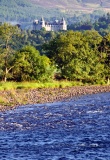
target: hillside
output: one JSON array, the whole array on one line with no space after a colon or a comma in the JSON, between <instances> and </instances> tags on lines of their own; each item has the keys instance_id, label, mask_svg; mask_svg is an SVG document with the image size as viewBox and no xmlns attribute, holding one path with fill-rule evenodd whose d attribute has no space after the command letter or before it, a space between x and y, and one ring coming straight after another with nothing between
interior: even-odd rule
<instances>
[{"instance_id":1,"label":"hillside","mask_svg":"<svg viewBox=\"0 0 110 160\"><path fill-rule=\"evenodd\" d=\"M110 0L9 0L0 0L0 20L1 22L10 21L21 22L25 22L29 23L33 21L34 19L39 18L42 16L48 19L55 17L56 18L63 17L67 18L69 17L73 17L82 13L84 13L88 14L95 10L106 11L108 12L110 9Z\"/></svg>"},{"instance_id":2,"label":"hillside","mask_svg":"<svg viewBox=\"0 0 110 160\"><path fill-rule=\"evenodd\" d=\"M54 8L50 9L46 8L45 7L38 4L34 4L29 0L9 0L11 1L7 0L0 0L0 20L1 22L8 21L23 21L21 22L25 21L29 22L36 18L36 17L40 17L43 16L49 18L54 16L58 17L59 15L63 16L63 15L60 11L60 10L55 8L54 10Z\"/></svg>"},{"instance_id":3,"label":"hillside","mask_svg":"<svg viewBox=\"0 0 110 160\"><path fill-rule=\"evenodd\" d=\"M101 8L105 10L110 10L109 7L110 9L110 0L52 0L54 1L49 0L45 1L46 0L28 0L34 4L39 5L43 7L50 8L58 8L63 10L64 8L65 12L68 12L72 10L73 9L77 11L90 12L95 9L101 9Z\"/></svg>"}]
</instances>

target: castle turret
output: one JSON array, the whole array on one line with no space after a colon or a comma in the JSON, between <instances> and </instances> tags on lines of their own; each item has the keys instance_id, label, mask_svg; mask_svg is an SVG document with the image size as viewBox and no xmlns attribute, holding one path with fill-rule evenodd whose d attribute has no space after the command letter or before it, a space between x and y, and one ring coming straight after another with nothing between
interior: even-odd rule
<instances>
[{"instance_id":1,"label":"castle turret","mask_svg":"<svg viewBox=\"0 0 110 160\"><path fill-rule=\"evenodd\" d=\"M66 22L64 18L62 18L60 25L61 23L61 30L67 30L67 26Z\"/></svg>"},{"instance_id":2,"label":"castle turret","mask_svg":"<svg viewBox=\"0 0 110 160\"><path fill-rule=\"evenodd\" d=\"M45 22L43 16L40 21L41 28L43 28L44 27L45 29Z\"/></svg>"},{"instance_id":3,"label":"castle turret","mask_svg":"<svg viewBox=\"0 0 110 160\"><path fill-rule=\"evenodd\" d=\"M39 22L38 21L38 20L34 20L33 23L33 30L36 30L36 24L37 26Z\"/></svg>"}]
</instances>

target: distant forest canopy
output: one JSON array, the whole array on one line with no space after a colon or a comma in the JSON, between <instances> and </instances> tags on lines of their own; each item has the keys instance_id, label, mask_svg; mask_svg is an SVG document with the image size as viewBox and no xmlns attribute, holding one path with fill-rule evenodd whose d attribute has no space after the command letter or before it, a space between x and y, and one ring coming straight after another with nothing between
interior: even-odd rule
<instances>
[{"instance_id":1,"label":"distant forest canopy","mask_svg":"<svg viewBox=\"0 0 110 160\"><path fill-rule=\"evenodd\" d=\"M43 7L38 5L34 5L34 4L29 2L29 0L9 0L11 1L7 0L0 0L0 21L5 22L5 21L24 22L32 22L36 17L40 17L44 15L45 15L45 17L49 18L54 16L59 17L57 16L62 16L65 14L59 13L61 12L57 9L49 9L43 8Z\"/></svg>"},{"instance_id":2,"label":"distant forest canopy","mask_svg":"<svg viewBox=\"0 0 110 160\"><path fill-rule=\"evenodd\" d=\"M101 16L105 13L103 9L99 8L98 8L94 11L91 13L83 12L74 10L74 9L70 12L64 12L60 7L56 8L52 8L44 7L48 1L49 1L49 3L53 3L48 0L45 3L44 1L44 5L37 4L38 3L37 0L36 0L36 4L33 3L31 3L35 0L9 0L0 0L0 22L9 22L13 24L14 23L20 23L23 29L32 29L32 23L34 19L39 19L42 15L46 20L51 21L57 19L61 19L59 18L64 17L67 21L68 25L73 24L77 22L85 21L89 21L93 22L95 21ZM85 1L81 1L75 0L73 1L69 1L69 5L70 3L75 4L82 4L87 2ZM66 5L66 1L65 0L63 4L61 0L60 1L56 2L61 5ZM43 0L42 0L42 4L43 2ZM74 7L74 5L71 6ZM87 3L88 5L88 0ZM98 1L97 2L98 4ZM86 9L86 6L85 7Z\"/></svg>"},{"instance_id":3,"label":"distant forest canopy","mask_svg":"<svg viewBox=\"0 0 110 160\"><path fill-rule=\"evenodd\" d=\"M109 33L110 31L110 13L106 13L108 14L104 14L104 15L100 17L96 20L93 22L86 20L88 21L82 21L69 25L68 26L68 30L81 31L87 30L91 30L93 29L97 31L103 36Z\"/></svg>"}]
</instances>

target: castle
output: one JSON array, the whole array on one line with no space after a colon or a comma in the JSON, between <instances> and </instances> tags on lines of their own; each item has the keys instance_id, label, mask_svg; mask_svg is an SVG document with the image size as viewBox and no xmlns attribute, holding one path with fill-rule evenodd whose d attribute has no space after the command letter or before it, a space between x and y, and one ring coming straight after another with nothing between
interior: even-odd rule
<instances>
[{"instance_id":1,"label":"castle","mask_svg":"<svg viewBox=\"0 0 110 160\"><path fill-rule=\"evenodd\" d=\"M56 20L52 23L46 22L43 17L42 17L40 21L38 20L34 20L33 25L33 30L42 30L40 29L45 28L46 31L56 31L63 30L67 30L67 26L66 22L64 18L63 17L60 21Z\"/></svg>"}]
</instances>

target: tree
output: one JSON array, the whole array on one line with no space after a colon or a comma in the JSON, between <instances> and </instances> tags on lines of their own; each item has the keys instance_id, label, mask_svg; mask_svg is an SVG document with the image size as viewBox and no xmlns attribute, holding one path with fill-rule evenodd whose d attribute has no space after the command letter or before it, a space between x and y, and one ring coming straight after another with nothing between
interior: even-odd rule
<instances>
[{"instance_id":1,"label":"tree","mask_svg":"<svg viewBox=\"0 0 110 160\"><path fill-rule=\"evenodd\" d=\"M2 73L1 77L3 78L6 83L7 79L10 75L9 73L14 66L14 55L15 51L13 50L15 43L14 38L15 36L19 36L21 31L17 26L13 26L9 24L5 23L4 24L0 26L0 49L1 47L0 52L0 60L2 65L1 66Z\"/></svg>"},{"instance_id":2,"label":"tree","mask_svg":"<svg viewBox=\"0 0 110 160\"><path fill-rule=\"evenodd\" d=\"M109 83L110 75L110 34L109 34L104 37L103 38L99 45L98 51L99 50L101 57L104 53L106 55L105 58L105 75L108 80Z\"/></svg>"},{"instance_id":3,"label":"tree","mask_svg":"<svg viewBox=\"0 0 110 160\"><path fill-rule=\"evenodd\" d=\"M25 46L25 47L16 53L15 62L14 68L12 69L12 73L15 80L20 81L30 81L34 80L43 81L48 81L52 79L54 74L54 67L52 66L50 61L48 57L44 56L41 56L38 50L35 50L37 49L31 46Z\"/></svg>"},{"instance_id":4,"label":"tree","mask_svg":"<svg viewBox=\"0 0 110 160\"><path fill-rule=\"evenodd\" d=\"M90 47L91 48L95 50L97 50L98 45L99 45L102 40L102 36L97 32L99 31L93 30L87 30L89 31L84 31L83 34L85 38L85 39L88 43Z\"/></svg>"},{"instance_id":5,"label":"tree","mask_svg":"<svg viewBox=\"0 0 110 160\"><path fill-rule=\"evenodd\" d=\"M48 57L57 65L58 69L60 69L62 78L65 78L71 80L80 80L84 82L92 82L92 83L98 80L99 79L103 78L104 65L103 60L104 59L100 58L100 52L99 52L97 47L101 40L100 41L101 37L97 32L93 31L95 32L87 34L89 32L83 33L70 31L66 31L68 32L62 33L59 35L54 39L47 44L44 45L44 48Z\"/></svg>"}]
</instances>

